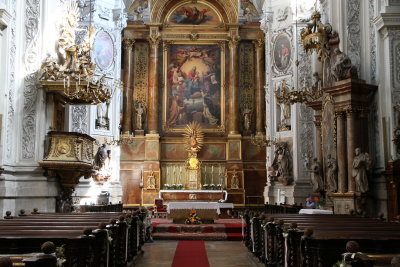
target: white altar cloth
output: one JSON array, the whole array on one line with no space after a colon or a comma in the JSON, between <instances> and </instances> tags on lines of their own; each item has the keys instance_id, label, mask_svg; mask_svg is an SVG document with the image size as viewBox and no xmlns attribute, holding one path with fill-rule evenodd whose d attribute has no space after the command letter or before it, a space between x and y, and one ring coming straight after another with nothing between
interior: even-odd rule
<instances>
[{"instance_id":1,"label":"white altar cloth","mask_svg":"<svg viewBox=\"0 0 400 267\"><path fill-rule=\"evenodd\" d=\"M170 202L167 207L167 211L169 214L171 210L184 210L182 209L189 210L193 209L197 210L198 209L215 210L217 214L220 214L220 208L233 208L233 204L232 203L228 203L208 202Z\"/></svg>"},{"instance_id":2,"label":"white altar cloth","mask_svg":"<svg viewBox=\"0 0 400 267\"><path fill-rule=\"evenodd\" d=\"M301 209L299 212L299 214L333 214L333 211L332 210L328 210L314 209Z\"/></svg>"}]
</instances>

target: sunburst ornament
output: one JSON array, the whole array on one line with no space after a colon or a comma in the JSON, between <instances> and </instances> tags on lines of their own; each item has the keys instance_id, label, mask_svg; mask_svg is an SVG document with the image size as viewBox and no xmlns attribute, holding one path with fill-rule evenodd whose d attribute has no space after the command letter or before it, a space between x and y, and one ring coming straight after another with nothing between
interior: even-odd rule
<instances>
[{"instance_id":1,"label":"sunburst ornament","mask_svg":"<svg viewBox=\"0 0 400 267\"><path fill-rule=\"evenodd\" d=\"M191 122L190 124L186 125L184 136L186 140L185 146L187 151L192 152L199 152L202 147L204 143L204 134L200 125L198 122Z\"/></svg>"}]
</instances>

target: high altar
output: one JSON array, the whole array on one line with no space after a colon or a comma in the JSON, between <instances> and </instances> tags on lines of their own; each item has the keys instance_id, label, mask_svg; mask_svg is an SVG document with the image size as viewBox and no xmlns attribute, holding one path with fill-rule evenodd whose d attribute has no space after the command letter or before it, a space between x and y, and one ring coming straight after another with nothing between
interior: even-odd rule
<instances>
[{"instance_id":1,"label":"high altar","mask_svg":"<svg viewBox=\"0 0 400 267\"><path fill-rule=\"evenodd\" d=\"M199 1L157 0L151 2L150 23L139 21L130 21L123 34L123 74L124 80L122 138L129 140L121 145L121 160L120 177L123 190L123 202L127 205L152 205L160 193L165 198L185 201L192 200L215 201L226 197L227 201L236 205L253 204L254 199L263 198L263 189L266 182L265 151L251 144L252 133L262 138L265 134L264 85L264 36L258 22L238 23L238 1L233 0ZM203 148L190 156L185 145L185 127L193 122L199 124L204 133ZM208 190L215 193L202 193L194 190ZM194 191L183 193L182 189ZM197 168L190 168L193 163ZM173 190L168 192L160 190Z\"/></svg>"}]
</instances>

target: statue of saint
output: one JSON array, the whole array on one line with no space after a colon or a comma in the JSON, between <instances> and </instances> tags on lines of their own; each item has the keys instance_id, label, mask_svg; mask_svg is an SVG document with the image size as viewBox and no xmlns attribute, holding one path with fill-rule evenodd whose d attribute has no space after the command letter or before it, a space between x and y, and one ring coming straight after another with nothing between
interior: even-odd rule
<instances>
[{"instance_id":1,"label":"statue of saint","mask_svg":"<svg viewBox=\"0 0 400 267\"><path fill-rule=\"evenodd\" d=\"M244 128L246 131L250 130L251 122L251 112L252 110L248 108L244 108L243 110L244 124Z\"/></svg>"},{"instance_id":2,"label":"statue of saint","mask_svg":"<svg viewBox=\"0 0 400 267\"><path fill-rule=\"evenodd\" d=\"M275 158L272 166L277 172L277 176L278 182L282 183L284 185L290 185L292 181L292 177L290 174L291 169L290 164L290 153L286 146L287 145L280 145L275 152Z\"/></svg>"},{"instance_id":3,"label":"statue of saint","mask_svg":"<svg viewBox=\"0 0 400 267\"><path fill-rule=\"evenodd\" d=\"M235 168L234 170L231 181L231 189L238 189L239 187L239 181L238 176Z\"/></svg>"},{"instance_id":4,"label":"statue of saint","mask_svg":"<svg viewBox=\"0 0 400 267\"><path fill-rule=\"evenodd\" d=\"M352 173L353 178L355 179L356 191L357 192L359 192L364 193L368 191L368 182L367 169L368 171L371 165L371 161L370 157L368 153L361 153L361 149L356 147L355 152L355 156L353 160Z\"/></svg>"},{"instance_id":5,"label":"statue of saint","mask_svg":"<svg viewBox=\"0 0 400 267\"><path fill-rule=\"evenodd\" d=\"M323 184L323 180L321 174L321 164L319 163L317 158L314 158L310 168L311 176L311 183L313 192L319 192L323 190L324 189Z\"/></svg>"},{"instance_id":6,"label":"statue of saint","mask_svg":"<svg viewBox=\"0 0 400 267\"><path fill-rule=\"evenodd\" d=\"M150 189L155 189L156 184L155 182L155 178L153 169L151 169L150 174L148 176L148 184L147 188Z\"/></svg>"},{"instance_id":7,"label":"statue of saint","mask_svg":"<svg viewBox=\"0 0 400 267\"><path fill-rule=\"evenodd\" d=\"M137 107L136 110L136 125L137 129L142 130L143 127L142 122L144 110L141 103L139 102Z\"/></svg>"},{"instance_id":8,"label":"statue of saint","mask_svg":"<svg viewBox=\"0 0 400 267\"><path fill-rule=\"evenodd\" d=\"M106 160L108 157L107 149L106 148L106 144L104 144L99 147L97 152L95 156L95 167L96 165L98 169L101 170L105 167Z\"/></svg>"},{"instance_id":9,"label":"statue of saint","mask_svg":"<svg viewBox=\"0 0 400 267\"><path fill-rule=\"evenodd\" d=\"M327 188L326 188L328 192L337 192L338 189L337 184L337 176L338 168L337 163L335 159L331 157L330 153L327 157L327 163L326 161L327 171Z\"/></svg>"}]
</instances>

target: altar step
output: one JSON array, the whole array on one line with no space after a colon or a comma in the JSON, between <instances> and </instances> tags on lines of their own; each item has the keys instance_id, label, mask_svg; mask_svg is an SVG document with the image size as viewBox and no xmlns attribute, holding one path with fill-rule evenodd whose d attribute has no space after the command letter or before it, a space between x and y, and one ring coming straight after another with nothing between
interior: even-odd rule
<instances>
[{"instance_id":1,"label":"altar step","mask_svg":"<svg viewBox=\"0 0 400 267\"><path fill-rule=\"evenodd\" d=\"M216 223L212 224L188 225L184 224L172 224L169 220L165 220L165 224L159 219L152 223L153 227L153 239L158 240L197 240L220 241L226 240L229 241L242 241L244 238L242 234L242 224L240 220L224 220L222 219L216 220Z\"/></svg>"}]
</instances>

